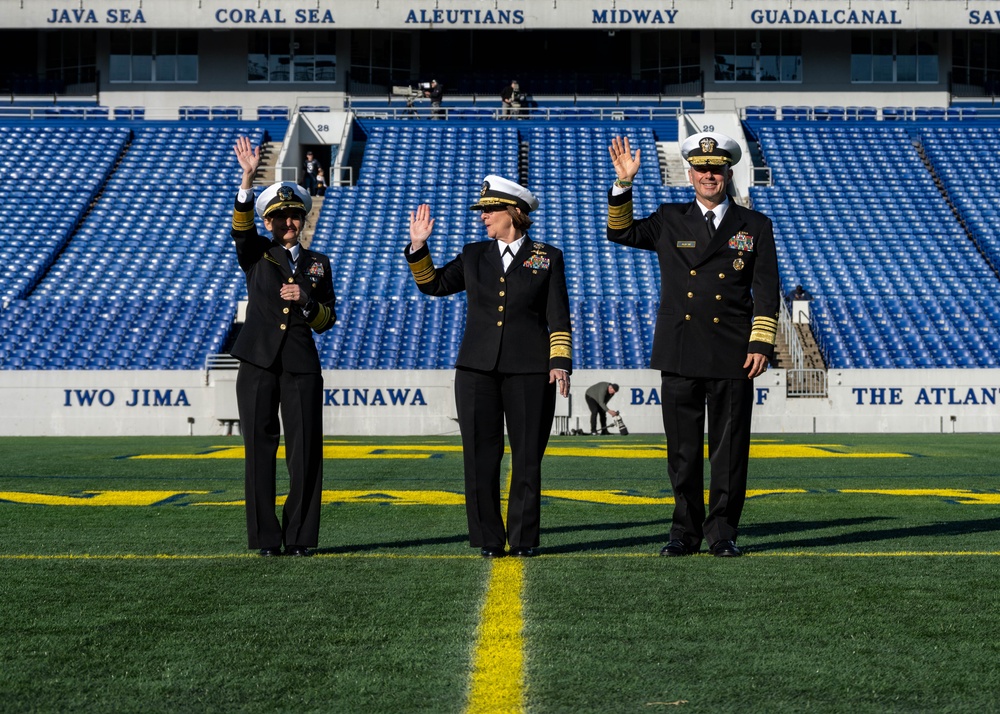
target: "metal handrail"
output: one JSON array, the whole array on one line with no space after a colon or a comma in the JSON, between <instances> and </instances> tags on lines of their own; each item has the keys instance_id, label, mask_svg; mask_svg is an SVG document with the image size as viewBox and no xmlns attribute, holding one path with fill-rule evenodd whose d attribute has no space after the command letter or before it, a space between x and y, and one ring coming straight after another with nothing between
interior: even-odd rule
<instances>
[{"instance_id":1,"label":"metal handrail","mask_svg":"<svg viewBox=\"0 0 1000 714\"><path fill-rule=\"evenodd\" d=\"M553 107L523 108L521 114L511 120L559 121L564 120L592 119L604 121L634 120L639 121L666 120L675 119L684 112L680 107L637 106L632 107L608 106L606 107ZM394 120L438 118L431 115L430 107L380 107L364 108L355 106L348 109L359 119ZM441 119L448 120L475 119L489 119L498 120L503 118L500 108L453 107L443 106L439 110Z\"/></svg>"},{"instance_id":2,"label":"metal handrail","mask_svg":"<svg viewBox=\"0 0 1000 714\"><path fill-rule=\"evenodd\" d=\"M205 385L209 385L209 372L213 370L225 370L230 371L238 369L240 364L239 360L229 354L210 354L206 356L204 371L204 379Z\"/></svg>"},{"instance_id":3,"label":"metal handrail","mask_svg":"<svg viewBox=\"0 0 1000 714\"><path fill-rule=\"evenodd\" d=\"M823 369L791 369L786 372L786 398L824 398L828 396L828 372Z\"/></svg>"},{"instance_id":4,"label":"metal handrail","mask_svg":"<svg viewBox=\"0 0 1000 714\"><path fill-rule=\"evenodd\" d=\"M779 329L788 349L793 370L801 370L804 365L804 348L800 337L791 318L791 314L784 300L780 300L779 321Z\"/></svg>"}]
</instances>

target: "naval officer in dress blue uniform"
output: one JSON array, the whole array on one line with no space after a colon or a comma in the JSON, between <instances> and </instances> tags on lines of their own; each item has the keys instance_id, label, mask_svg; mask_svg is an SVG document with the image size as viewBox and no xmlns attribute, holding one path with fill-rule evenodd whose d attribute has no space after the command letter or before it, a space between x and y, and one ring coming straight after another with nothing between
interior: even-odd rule
<instances>
[{"instance_id":1,"label":"naval officer in dress blue uniform","mask_svg":"<svg viewBox=\"0 0 1000 714\"><path fill-rule=\"evenodd\" d=\"M466 505L471 547L478 547L483 557L503 557L508 542L511 556L530 557L538 553L540 525L541 463L551 429L557 392L567 397L572 364L570 314L561 250L526 235L532 222L528 215L540 205L531 192L514 182L494 175L485 177L479 199L470 209L480 211L489 240L467 244L457 258L436 269L426 244L435 223L427 203L410 214L410 242L404 252L419 290L427 295L446 296L465 290L468 302L465 331L456 363L455 392L464 459ZM506 527L501 512L500 468L504 449L504 419L511 449L511 472Z\"/></svg>"},{"instance_id":2,"label":"naval officer in dress blue uniform","mask_svg":"<svg viewBox=\"0 0 1000 714\"><path fill-rule=\"evenodd\" d=\"M765 372L774 350L780 301L778 271L772 223L764 214L740 206L729 198L734 165L741 159L741 148L731 137L708 131L688 137L681 145L681 155L688 163L688 177L695 189L694 202L662 205L647 218L633 219L633 182L640 165L640 150L632 153L628 138L614 138L609 151L618 178L609 193L607 236L614 243L657 252L661 276L661 291L650 366L661 371L663 419L668 451L668 471L675 500L670 540L660 555L681 556L698 552L703 538L714 556L735 558L743 554L735 542L746 493L754 378ZM708 413L708 441L711 474L707 515L704 502L703 452L706 402Z\"/></svg>"},{"instance_id":3,"label":"naval officer in dress blue uniform","mask_svg":"<svg viewBox=\"0 0 1000 714\"><path fill-rule=\"evenodd\" d=\"M318 542L322 485L323 449L322 403L323 385L319 356L312 335L330 329L337 319L330 261L325 255L305 248L298 242L305 218L311 207L311 198L305 190L291 182L276 183L265 189L254 203L252 182L260 161L260 147L253 147L248 137L239 138L234 149L243 172L232 220L232 234L240 266L246 275L248 302L245 322L230 353L240 361L236 387L241 429L244 437L246 514L249 547L266 556L286 555L309 556ZM280 523L275 512L276 490L276 456L279 444L279 409L285 432L286 462L291 480ZM256 233L254 208L272 235L270 239Z\"/></svg>"}]
</instances>

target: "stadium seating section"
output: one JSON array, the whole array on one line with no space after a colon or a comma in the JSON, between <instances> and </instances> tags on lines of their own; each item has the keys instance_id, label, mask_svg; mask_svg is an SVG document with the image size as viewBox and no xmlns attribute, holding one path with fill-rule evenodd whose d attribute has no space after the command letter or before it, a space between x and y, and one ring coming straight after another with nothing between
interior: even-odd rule
<instances>
[{"instance_id":1,"label":"stadium seating section","mask_svg":"<svg viewBox=\"0 0 1000 714\"><path fill-rule=\"evenodd\" d=\"M0 169L7 179L8 199L0 209L7 232L0 277L0 369L203 369L208 356L223 351L231 338L237 303L247 294L228 234L238 172L231 148L241 133L262 142L266 130L230 107L188 107L181 122L144 122L138 108L118 107L114 119L10 120L1 133ZM1000 149L1000 123L984 119L906 111L877 118L865 107L748 107L746 126L772 171L773 186L752 188L754 206L774 218L783 291L802 283L813 295L812 328L830 368L1000 366L1000 240L997 235L997 187L981 157ZM612 136L627 132L644 157L635 200L636 216L649 215L660 202L691 200L691 188L663 187L655 143L677 140L676 122L493 121L483 118L475 122L364 121L365 153L356 186L329 188L311 246L329 255L336 266L339 323L317 339L324 367L331 369L420 369L453 367L464 325L465 297L426 298L417 291L403 256L409 210L426 201L437 220L430 246L439 266L459 253L465 243L484 239L478 213L468 210L486 173L524 179L542 200L530 235L563 249L574 324L574 362L578 368L635 368L647 366L658 299L658 268L653 253L619 248L605 240L606 191L613 178L606 148ZM287 108L261 106L258 119L287 120Z\"/></svg>"},{"instance_id":2,"label":"stadium seating section","mask_svg":"<svg viewBox=\"0 0 1000 714\"><path fill-rule=\"evenodd\" d=\"M907 367L1000 366L1000 285L996 276L1000 261L996 238L997 224L983 206L996 191L981 177L973 179L968 169L975 156L996 147L1000 137L996 123L980 126L973 122L842 122L835 123L763 122L755 127L762 151L772 169L774 186L753 190L755 207L773 217L784 291L800 283L816 297L812 304L813 332L830 368Z\"/></svg>"}]
</instances>

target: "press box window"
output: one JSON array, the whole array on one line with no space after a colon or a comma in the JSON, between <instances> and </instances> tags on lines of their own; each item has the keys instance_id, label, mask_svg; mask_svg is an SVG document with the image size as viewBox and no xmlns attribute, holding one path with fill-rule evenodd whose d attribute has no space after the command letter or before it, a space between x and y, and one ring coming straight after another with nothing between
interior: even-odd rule
<instances>
[{"instance_id":1,"label":"press box window","mask_svg":"<svg viewBox=\"0 0 1000 714\"><path fill-rule=\"evenodd\" d=\"M802 42L800 33L772 31L716 31L714 35L715 69L715 82L760 83L802 83Z\"/></svg>"},{"instance_id":2,"label":"press box window","mask_svg":"<svg viewBox=\"0 0 1000 714\"><path fill-rule=\"evenodd\" d=\"M113 83L198 83L198 52L197 31L158 30L154 31L137 31L113 32L110 36L109 80Z\"/></svg>"},{"instance_id":3,"label":"press box window","mask_svg":"<svg viewBox=\"0 0 1000 714\"><path fill-rule=\"evenodd\" d=\"M247 59L247 80L252 83L335 83L337 66L335 33L331 31L261 31L250 35Z\"/></svg>"},{"instance_id":4,"label":"press box window","mask_svg":"<svg viewBox=\"0 0 1000 714\"><path fill-rule=\"evenodd\" d=\"M876 32L859 31L852 32L851 83L939 83L938 33L934 31L904 32Z\"/></svg>"}]
</instances>

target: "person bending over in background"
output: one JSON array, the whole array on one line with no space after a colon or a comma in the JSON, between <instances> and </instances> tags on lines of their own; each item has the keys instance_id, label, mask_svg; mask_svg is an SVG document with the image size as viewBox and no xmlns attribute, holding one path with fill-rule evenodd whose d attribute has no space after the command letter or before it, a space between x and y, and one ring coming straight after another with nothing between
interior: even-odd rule
<instances>
[{"instance_id":1,"label":"person bending over in background","mask_svg":"<svg viewBox=\"0 0 1000 714\"><path fill-rule=\"evenodd\" d=\"M596 426L599 417L601 428L600 435L608 435L606 416L610 414L613 418L619 413L608 408L608 402L619 390L619 385L608 382L598 382L586 390L585 400L590 412L590 434L598 434Z\"/></svg>"}]
</instances>

